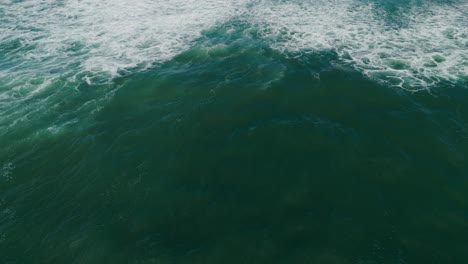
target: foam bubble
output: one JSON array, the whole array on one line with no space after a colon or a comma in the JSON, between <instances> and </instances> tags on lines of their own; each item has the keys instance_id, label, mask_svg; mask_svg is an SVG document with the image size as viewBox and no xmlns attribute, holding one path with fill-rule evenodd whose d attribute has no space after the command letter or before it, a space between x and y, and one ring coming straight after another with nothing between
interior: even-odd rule
<instances>
[{"instance_id":1,"label":"foam bubble","mask_svg":"<svg viewBox=\"0 0 468 264\"><path fill-rule=\"evenodd\" d=\"M7 205L5 201L6 200L0 199L0 222L2 221L13 220L15 217L16 212L7 206ZM0 234L0 244L6 241L6 235L1 233Z\"/></svg>"},{"instance_id":2,"label":"foam bubble","mask_svg":"<svg viewBox=\"0 0 468 264\"><path fill-rule=\"evenodd\" d=\"M100 109L115 90L100 87L94 91L88 91L90 85L107 85L115 77L134 71L143 70L168 60L192 46L195 40L201 36L203 31L236 17L244 19L260 32L260 36L273 48L300 58L302 54L310 52L332 51L338 54L339 62L351 65L371 78L410 90L427 89L440 82L455 83L468 81L468 22L466 18L468 3L451 1L450 5L432 1L422 5L406 5L394 15L401 22L393 24L387 11L373 2L362 0L187 0L67 0L63 1L45 0L27 0L23 1L3 0L0 4L0 126L0 135L4 135L10 127L25 123L45 114L56 115L44 128L59 128L70 121ZM62 106L63 101L70 105L84 105L71 111L83 110L81 114L69 115Z\"/></svg>"},{"instance_id":3,"label":"foam bubble","mask_svg":"<svg viewBox=\"0 0 468 264\"><path fill-rule=\"evenodd\" d=\"M21 1L5 0L0 2L0 127L10 127L27 117L35 119L35 114L54 111L54 105L61 101L84 95L76 93L70 88L76 87L77 91L83 83L100 85L107 84L115 77L134 71L143 70L168 60L191 46L193 41L199 37L204 30L233 16L244 1L204 0L140 0L136 1L124 0L68 0L64 1L44 0L29 0ZM109 89L95 92L95 100L106 100ZM45 107L47 97L51 107ZM1 129L0 134L6 133L7 129ZM100 108L99 103L95 103L95 109ZM50 124L56 126L61 124Z\"/></svg>"},{"instance_id":4,"label":"foam bubble","mask_svg":"<svg viewBox=\"0 0 468 264\"><path fill-rule=\"evenodd\" d=\"M443 5L431 3L426 6L419 5L399 10L392 17L399 17L397 22L389 20L390 15L384 9L376 7L375 3L353 0L343 0L327 1L323 0L305 1L264 1L257 2L252 11L252 18L261 29L262 36L276 49L296 56L304 53L328 50L337 53L341 61L349 63L370 77L383 82L411 90L426 89L441 82L456 82L466 80L468 75L468 20L466 19L467 3L455 3L451 5Z\"/></svg>"},{"instance_id":5,"label":"foam bubble","mask_svg":"<svg viewBox=\"0 0 468 264\"><path fill-rule=\"evenodd\" d=\"M0 213L1 218L5 219L9 219L10 220L14 218L15 216L15 211L14 211L9 208L8 208L1 210Z\"/></svg>"},{"instance_id":6,"label":"foam bubble","mask_svg":"<svg viewBox=\"0 0 468 264\"><path fill-rule=\"evenodd\" d=\"M293 0L289 1L267 0L244 0L234 1L212 0L141 0L137 1L123 0L69 0L65 1L39 0L14 1L1 2L2 15L0 33L1 52L0 77L4 89L0 89L0 104L15 95L22 96L34 90L38 91L50 85L50 80L37 85L28 81L43 77L51 79L66 76L70 82L102 83L133 69L144 69L170 59L191 46L192 42L200 36L202 31L238 15L246 15L249 21L258 27L263 37L275 48L282 51L299 54L312 51L331 50L337 52L342 60L351 62L356 68L377 79L400 80L399 86L428 86L442 80L454 81L467 78L468 21L466 17L468 3L456 2L451 5L429 3L425 6L411 6L397 14L402 23L397 26L387 22L385 11L369 1L353 0Z\"/></svg>"},{"instance_id":7,"label":"foam bubble","mask_svg":"<svg viewBox=\"0 0 468 264\"><path fill-rule=\"evenodd\" d=\"M104 71L113 76L119 75L119 70L131 68L144 68L171 58L176 54L187 48L193 40L200 36L201 31L231 16L243 1L199 0L173 0L169 1L159 0L142 0L138 1L120 0L111 0L94 1L90 0L48 1L29 1L8 3L4 11L7 22L0 32L0 42L11 43L12 54L7 56L11 65L9 72L19 70L35 72L39 69L27 66L40 64L42 69L53 73L80 66L83 71ZM19 53L13 51L24 50L16 57Z\"/></svg>"},{"instance_id":8,"label":"foam bubble","mask_svg":"<svg viewBox=\"0 0 468 264\"><path fill-rule=\"evenodd\" d=\"M13 179L13 177L12 175L15 168L12 162L6 162L5 165L4 163L0 169L0 177L6 181L9 181Z\"/></svg>"}]
</instances>

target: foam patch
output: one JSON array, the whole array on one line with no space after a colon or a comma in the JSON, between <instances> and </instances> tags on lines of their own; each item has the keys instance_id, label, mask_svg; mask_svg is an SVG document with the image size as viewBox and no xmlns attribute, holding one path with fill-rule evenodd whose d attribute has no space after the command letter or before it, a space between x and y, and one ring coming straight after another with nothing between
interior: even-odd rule
<instances>
[{"instance_id":1,"label":"foam patch","mask_svg":"<svg viewBox=\"0 0 468 264\"><path fill-rule=\"evenodd\" d=\"M261 28L262 36L273 48L299 57L304 53L327 50L336 52L342 62L348 63L368 76L382 82L410 90L427 89L440 82L455 83L468 80L468 20L466 16L468 9L468 3L454 3L447 5L433 3L426 5L415 5L397 10L393 17L398 17L399 21L388 20L390 16L385 9L377 8L375 2L347 0L326 1L322 0L306 1L257 1L252 10L252 20Z\"/></svg>"}]
</instances>

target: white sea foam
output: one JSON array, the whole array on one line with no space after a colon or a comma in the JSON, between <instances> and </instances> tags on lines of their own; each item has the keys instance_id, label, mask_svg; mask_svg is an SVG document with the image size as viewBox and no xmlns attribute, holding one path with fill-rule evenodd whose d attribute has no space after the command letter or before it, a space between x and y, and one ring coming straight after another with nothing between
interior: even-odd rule
<instances>
[{"instance_id":1,"label":"white sea foam","mask_svg":"<svg viewBox=\"0 0 468 264\"><path fill-rule=\"evenodd\" d=\"M0 178L6 181L9 181L13 179L13 177L12 175L15 168L12 162L6 162L8 163L4 163L0 168Z\"/></svg>"},{"instance_id":2,"label":"white sea foam","mask_svg":"<svg viewBox=\"0 0 468 264\"><path fill-rule=\"evenodd\" d=\"M245 1L203 0L68 0L61 1L49 0L28 0L22 1L0 0L0 128L12 126L27 115L33 120L35 113L51 111L53 107L43 108L45 99L40 96L46 94L51 99L49 104L56 104L74 92L69 88L85 82L89 84L104 84L129 71L142 70L167 60L189 48L194 40L201 36L203 31L234 16ZM96 97L107 98L106 91L97 92ZM5 133L7 129L0 129L0 134ZM60 91L63 87L68 87L67 91Z\"/></svg>"},{"instance_id":3,"label":"white sea foam","mask_svg":"<svg viewBox=\"0 0 468 264\"><path fill-rule=\"evenodd\" d=\"M244 19L258 29L262 38L274 48L287 54L297 56L309 52L331 51L338 54L339 62L351 65L371 78L410 90L426 89L442 81L452 83L468 80L468 3L456 2L449 5L429 2L423 5L406 5L407 9L398 11L399 20L406 23L396 24L388 21L386 11L369 1L361 0L139 0L132 1L128 0L28 0L22 1L0 0L0 109L9 109L14 101L24 101L49 89L60 89L70 83L102 84L128 71L143 70L168 60L189 48L202 32L235 16ZM10 123L20 119L11 112L3 111L0 115L0 127L7 116L11 116ZM45 110L27 103L21 110L30 113Z\"/></svg>"},{"instance_id":4,"label":"white sea foam","mask_svg":"<svg viewBox=\"0 0 468 264\"><path fill-rule=\"evenodd\" d=\"M18 49L25 49L16 59L13 51L9 61L13 65L7 72L1 71L2 75L20 70L32 74L39 70L34 65L50 73L59 72L63 74L64 70L78 66L81 71L106 72L112 76L119 75L119 70L137 67L144 68L155 62L161 62L170 58L187 48L193 40L200 36L201 31L233 15L243 1L201 0L139 0L135 1L123 0L70 0L66 1L38 0L27 0L22 2L10 3L4 7L5 19L8 23L4 23L0 31L0 42L19 42Z\"/></svg>"},{"instance_id":5,"label":"white sea foam","mask_svg":"<svg viewBox=\"0 0 468 264\"><path fill-rule=\"evenodd\" d=\"M389 19L389 14L368 1L346 0L317 0L285 1L263 0L257 2L251 13L253 19L262 30L262 35L275 49L295 55L311 52L317 52L328 50L337 53L341 61L349 63L372 78L410 90L426 89L442 81L452 83L468 79L468 3L457 3L450 5L431 4L414 6L397 11L398 23Z\"/></svg>"},{"instance_id":6,"label":"white sea foam","mask_svg":"<svg viewBox=\"0 0 468 264\"><path fill-rule=\"evenodd\" d=\"M64 1L40 0L13 1L0 1L3 18L0 30L0 44L12 47L0 64L0 78L5 88L0 90L0 100L6 98L5 91L26 94L32 90L38 90L50 85L51 80L31 81L35 79L68 76L70 82L76 79L90 83L106 80L130 69L145 69L156 63L165 61L188 48L203 31L234 16L243 16L259 28L264 38L275 48L286 52L298 54L311 51L330 50L337 52L341 60L349 62L370 76L388 81L393 79L394 83L403 87L414 86L425 87L442 80L455 81L468 76L468 21L467 17L468 3L459 3L451 5L428 4L424 7L418 6L400 12L401 20L408 21L404 26L396 27L385 20L385 12L367 1L355 0L293 0L289 1L269 0L240 0L236 1L214 0L99 0L68 0Z\"/></svg>"}]
</instances>

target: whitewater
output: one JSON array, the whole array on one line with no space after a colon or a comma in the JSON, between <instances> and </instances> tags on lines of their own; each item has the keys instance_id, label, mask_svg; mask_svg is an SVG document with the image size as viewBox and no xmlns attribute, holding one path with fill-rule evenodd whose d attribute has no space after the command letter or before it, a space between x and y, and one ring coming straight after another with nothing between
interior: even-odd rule
<instances>
[{"instance_id":1,"label":"whitewater","mask_svg":"<svg viewBox=\"0 0 468 264\"><path fill-rule=\"evenodd\" d=\"M215 0L129 1L91 1L87 0L49 1L28 0L24 1L1 1L1 22L0 35L2 60L0 66L2 85L12 89L2 89L2 99L13 90L19 89L32 92L45 87L58 76L68 76L67 81L83 80L91 82L101 74L103 78L119 76L133 70L143 70L170 59L187 49L207 30L217 24L226 23L235 17L245 20L262 33L261 37L275 49L299 56L304 53L331 50L339 55L341 61L349 63L361 71L377 79L399 78L398 85L422 88L443 80L456 82L467 78L468 20L466 16L468 4L463 2L447 4L432 2L404 6L390 14L388 10L373 1L343 0L327 1L274 1L270 0L220 1ZM45 78L40 85L32 85L34 78Z\"/></svg>"},{"instance_id":2,"label":"whitewater","mask_svg":"<svg viewBox=\"0 0 468 264\"><path fill-rule=\"evenodd\" d=\"M225 27L224 46L229 45L230 39L229 32L236 29L240 23L249 27L242 29L245 39L255 39L287 57L306 61L310 54L333 53L337 58L328 62L337 67L347 67L358 71L371 80L408 91L429 91L438 84L466 86L468 76L468 3L461 1L413 1L403 4L398 1L381 1L343 0L326 1L296 0L287 1L271 0L244 0L232 1L210 0L162 0L116 1L66 0L62 1L42 0L9 1L1 0L0 5L0 111L1 135L21 123L26 130L30 121L51 112L51 125L42 129L50 132L66 125L78 122L85 115L91 115L100 110L119 88L112 83L115 78L156 68L199 43L210 44L205 33L214 27ZM61 110L65 100L72 105L77 105L73 113L65 113ZM209 48L223 49L219 46Z\"/></svg>"}]
</instances>

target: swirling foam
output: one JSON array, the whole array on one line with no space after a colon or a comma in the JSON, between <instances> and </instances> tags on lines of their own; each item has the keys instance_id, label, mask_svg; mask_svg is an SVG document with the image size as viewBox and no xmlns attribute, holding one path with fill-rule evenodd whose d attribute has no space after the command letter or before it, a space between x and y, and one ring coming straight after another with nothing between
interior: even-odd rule
<instances>
[{"instance_id":1,"label":"swirling foam","mask_svg":"<svg viewBox=\"0 0 468 264\"><path fill-rule=\"evenodd\" d=\"M6 181L9 181L13 179L12 173L15 168L12 162L6 162L8 163L4 163L0 168L0 178L1 178Z\"/></svg>"},{"instance_id":2,"label":"swirling foam","mask_svg":"<svg viewBox=\"0 0 468 264\"><path fill-rule=\"evenodd\" d=\"M54 77L67 76L69 81L99 82L122 74L131 69L145 69L159 62L166 61L189 47L202 31L235 16L244 16L261 31L264 38L275 48L286 52L298 54L311 51L334 50L342 60L350 62L358 69L370 76L393 83L404 88L429 86L440 81L466 80L468 75L468 18L468 3L414 5L398 13L399 19L407 22L397 27L385 19L385 11L368 1L356 0L293 0L289 1L267 0L244 0L234 1L212 0L141 0L137 1L121 0L69 0L65 1L37 0L16 1L10 0L0 3L1 20L0 35L0 81L4 88L0 90L0 103L12 97L11 91L23 95L33 91L38 92L50 85Z\"/></svg>"},{"instance_id":3,"label":"swirling foam","mask_svg":"<svg viewBox=\"0 0 468 264\"><path fill-rule=\"evenodd\" d=\"M145 68L156 62L167 60L188 47L193 40L200 36L200 32L218 22L230 17L240 5L242 1L203 0L141 0L137 1L121 0L103 0L99 1L85 0L53 1L49 0L37 1L30 0L21 2L11 1L3 8L4 22L0 32L0 41L12 47L11 54L6 55L10 68L3 64L2 76L16 72L20 69L26 71L47 70L49 74L80 66L80 70L93 72L104 71L113 76L119 75L119 70L134 68ZM20 54L14 50L23 50Z\"/></svg>"},{"instance_id":4,"label":"swirling foam","mask_svg":"<svg viewBox=\"0 0 468 264\"><path fill-rule=\"evenodd\" d=\"M351 65L371 78L410 90L427 89L438 83L466 83L468 76L468 3L450 1L451 5L427 0L424 4L406 5L395 14L402 23L392 23L385 9L367 0L194 0L66 0L62 1L46 0L0 0L0 128L9 127L35 120L46 112L54 112L52 128L76 122L82 115L66 115L60 102L66 100L69 105L83 105L76 108L98 108L103 104L99 100L108 98L109 90L93 91L88 95L79 91L79 84L107 84L115 77L133 71L143 70L168 60L187 49L201 36L203 31L234 17L243 19L259 32L263 40L276 49L300 57L302 53L329 51L338 54L339 62ZM78 87L76 92L70 92L70 87ZM95 109L87 109L82 113L90 113ZM5 133L6 129L0 129L0 136Z\"/></svg>"},{"instance_id":5,"label":"swirling foam","mask_svg":"<svg viewBox=\"0 0 468 264\"><path fill-rule=\"evenodd\" d=\"M320 0L280 1L259 0L251 13L254 20L262 30L262 35L275 49L298 56L303 53L329 50L337 53L341 61L349 63L372 78L409 90L426 89L441 82L454 83L468 80L468 3L458 3L446 4L428 3L424 5L412 5L397 10L393 17L399 20L395 22L388 18L392 16L380 7L376 7L375 2L351 0L338 0L332 1Z\"/></svg>"},{"instance_id":6,"label":"swirling foam","mask_svg":"<svg viewBox=\"0 0 468 264\"><path fill-rule=\"evenodd\" d=\"M125 74L130 71L142 70L167 60L190 47L192 42L200 36L202 31L233 16L244 1L204 0L140 0L136 1L124 0L67 0L63 1L47 0L28 0L22 1L0 0L0 128L30 121L55 107L59 108L60 101L73 99L69 96L86 96L73 88L83 83L94 84L107 84L115 77ZM107 97L107 91L93 91L95 98L86 98L84 104ZM6 131L6 129L0 129L0 135ZM95 107L99 107L99 103L94 102ZM60 91L64 88L68 91Z\"/></svg>"}]
</instances>

